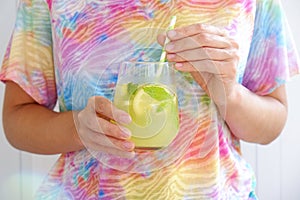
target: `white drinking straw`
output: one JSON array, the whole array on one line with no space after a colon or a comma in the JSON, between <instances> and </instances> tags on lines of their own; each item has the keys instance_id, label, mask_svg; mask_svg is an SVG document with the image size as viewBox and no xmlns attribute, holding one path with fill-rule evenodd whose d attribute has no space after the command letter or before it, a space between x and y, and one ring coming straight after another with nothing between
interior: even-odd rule
<instances>
[{"instance_id":1,"label":"white drinking straw","mask_svg":"<svg viewBox=\"0 0 300 200\"><path fill-rule=\"evenodd\" d=\"M170 42L169 38L167 37L166 37L163 48L162 53L160 58L160 62L166 62L166 52L165 50L166 44ZM169 26L167 30L168 31L174 29L177 17L176 19L176 16L172 16L171 19Z\"/></svg>"},{"instance_id":2,"label":"white drinking straw","mask_svg":"<svg viewBox=\"0 0 300 200\"><path fill-rule=\"evenodd\" d=\"M162 51L161 58L160 56L160 61L158 61L162 63L166 62L166 52L165 48L168 42L169 43L170 41L168 37L166 37ZM170 23L168 27L167 31L174 29L177 18L176 16L172 16L171 19ZM162 72L163 64L161 64L157 72L156 76L159 77L160 77L160 76Z\"/></svg>"}]
</instances>

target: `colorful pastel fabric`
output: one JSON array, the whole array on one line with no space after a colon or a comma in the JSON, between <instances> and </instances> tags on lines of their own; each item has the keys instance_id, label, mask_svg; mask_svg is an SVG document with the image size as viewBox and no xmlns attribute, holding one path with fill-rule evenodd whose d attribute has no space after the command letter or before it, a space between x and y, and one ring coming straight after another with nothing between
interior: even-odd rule
<instances>
[{"instance_id":1,"label":"colorful pastel fabric","mask_svg":"<svg viewBox=\"0 0 300 200\"><path fill-rule=\"evenodd\" d=\"M58 100L61 112L72 110L79 110L84 108L89 97L96 95L101 95L113 101L114 88L116 84L119 64L124 60L158 61L161 53L161 48L156 41L156 36L166 30L171 16L177 15L176 28L196 23L210 24L224 29L239 43L241 59L239 63L237 81L257 94L266 95L284 83L292 76L299 73L299 63L279 1L273 0L218 0L214 1L196 0L20 0L16 23L4 60L0 77L2 81L12 80L18 84L39 103L52 110ZM36 198L43 200L66 199L151 199L171 200L178 199L231 199L255 199L255 176L250 166L242 157L238 140L228 128L214 105L194 82L184 77L185 87L178 90L183 94L180 103L181 123L179 137L166 149L152 153L142 154L131 160L123 159L105 154L84 150L62 154L39 189ZM196 108L192 101L196 96L197 101Z\"/></svg>"}]
</instances>

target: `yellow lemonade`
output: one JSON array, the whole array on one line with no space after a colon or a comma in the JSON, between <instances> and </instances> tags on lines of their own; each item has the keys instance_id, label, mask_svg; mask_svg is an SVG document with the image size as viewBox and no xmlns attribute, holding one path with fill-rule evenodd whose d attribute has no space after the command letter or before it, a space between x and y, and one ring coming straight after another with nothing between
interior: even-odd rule
<instances>
[{"instance_id":1,"label":"yellow lemonade","mask_svg":"<svg viewBox=\"0 0 300 200\"><path fill-rule=\"evenodd\" d=\"M134 142L137 149L159 149L168 146L176 136L179 129L178 102L176 94L166 86L161 84L144 84L140 85L132 83L120 84L117 86L114 98L114 104L119 108L129 113L133 121L128 125L125 126L132 131L132 135L131 140Z\"/></svg>"}]
</instances>

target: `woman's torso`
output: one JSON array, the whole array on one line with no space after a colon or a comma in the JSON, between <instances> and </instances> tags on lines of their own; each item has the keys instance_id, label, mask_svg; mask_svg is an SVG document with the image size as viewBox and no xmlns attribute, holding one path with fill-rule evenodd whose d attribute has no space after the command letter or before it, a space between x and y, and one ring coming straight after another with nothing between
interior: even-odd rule
<instances>
[{"instance_id":1,"label":"woman's torso","mask_svg":"<svg viewBox=\"0 0 300 200\"><path fill-rule=\"evenodd\" d=\"M229 35L237 40L240 46L240 52L241 58L239 63L237 80L241 82L245 68L251 40L254 23L256 0L219 0L214 1L176 0L151 0L147 1L139 0L117 0L113 1L105 0L47 0L52 22L53 48L57 91L61 111L74 110L79 110L85 107L88 98L95 95L101 95L113 100L113 92L117 79L117 69L120 62L127 60L152 61L158 61L162 48L156 43L156 36L166 30L171 16L177 15L176 28L196 23L202 23L214 25L227 30ZM58 199L227 199L247 199L253 190L253 173L244 160L240 157L238 140L233 137L214 105L203 100L206 94L194 83L190 83L189 90L199 98L196 113L192 113L195 124L191 127L183 125L182 134L190 134L191 138L187 149L180 148L183 142L179 140L166 152L146 155L143 159L149 159L152 163L148 166L143 166L144 160L139 164L134 164L133 170L120 170L122 162L116 158L109 158L108 154L93 157L87 149L62 155L39 190L38 197L42 199L49 197L54 197ZM194 109L185 105L192 104L187 100L182 105L182 114L185 108ZM162 156L162 162L157 162L158 156ZM174 156L168 160L168 155Z\"/></svg>"}]
</instances>

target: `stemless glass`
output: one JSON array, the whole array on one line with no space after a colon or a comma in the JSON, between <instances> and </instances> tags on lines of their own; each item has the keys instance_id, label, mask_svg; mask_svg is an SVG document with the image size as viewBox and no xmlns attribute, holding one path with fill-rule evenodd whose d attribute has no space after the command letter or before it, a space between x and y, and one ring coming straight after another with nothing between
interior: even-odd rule
<instances>
[{"instance_id":1,"label":"stemless glass","mask_svg":"<svg viewBox=\"0 0 300 200\"><path fill-rule=\"evenodd\" d=\"M151 150L160 149L166 147L171 143L178 133L179 127L178 100L176 92L175 77L175 71L172 66L172 63L164 62L128 62L130 61L121 63L114 98L114 104L116 107L129 113L133 121L129 125L125 125L132 133L131 141L135 142L135 148L142 150Z\"/></svg>"}]
</instances>

